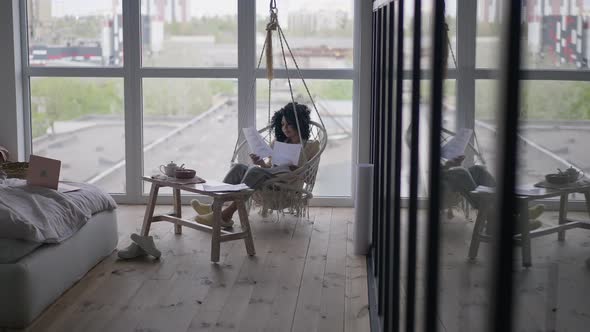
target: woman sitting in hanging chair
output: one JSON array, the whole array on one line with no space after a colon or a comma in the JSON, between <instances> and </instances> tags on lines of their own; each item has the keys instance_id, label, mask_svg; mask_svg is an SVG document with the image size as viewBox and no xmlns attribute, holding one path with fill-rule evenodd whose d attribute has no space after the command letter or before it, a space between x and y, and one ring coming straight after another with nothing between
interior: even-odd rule
<instances>
[{"instance_id":1,"label":"woman sitting in hanging chair","mask_svg":"<svg viewBox=\"0 0 590 332\"><path fill-rule=\"evenodd\" d=\"M319 152L320 148L319 142L314 140L309 140L310 134L310 110L306 105L290 102L282 108L274 113L271 120L276 141L291 144L299 144L303 143L303 149L300 155L298 165L289 165L288 170L284 167L276 167L270 158L268 162L253 153L249 155L255 165L236 164L232 167L223 180L224 183L233 184L243 183L254 189L260 189L264 182L280 173L293 171L305 164L308 160ZM213 216L212 210L210 205L201 203L196 199L191 201L192 206L198 214L195 219L199 223L212 226ZM221 213L222 218L221 227L230 227L234 224L232 218L237 209L237 205L233 203L226 208ZM299 123L300 133L297 129L297 120ZM296 116L293 110L296 110Z\"/></svg>"}]
</instances>

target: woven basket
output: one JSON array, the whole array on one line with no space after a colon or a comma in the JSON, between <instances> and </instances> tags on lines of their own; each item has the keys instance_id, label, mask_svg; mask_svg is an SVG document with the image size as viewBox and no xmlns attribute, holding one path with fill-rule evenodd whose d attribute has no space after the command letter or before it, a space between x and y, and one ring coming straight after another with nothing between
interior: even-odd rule
<instances>
[{"instance_id":1,"label":"woven basket","mask_svg":"<svg viewBox=\"0 0 590 332\"><path fill-rule=\"evenodd\" d=\"M4 171L5 174L6 172L7 178L16 178L25 179L26 177L29 164L28 162L5 162L1 164L0 165L0 170Z\"/></svg>"}]
</instances>

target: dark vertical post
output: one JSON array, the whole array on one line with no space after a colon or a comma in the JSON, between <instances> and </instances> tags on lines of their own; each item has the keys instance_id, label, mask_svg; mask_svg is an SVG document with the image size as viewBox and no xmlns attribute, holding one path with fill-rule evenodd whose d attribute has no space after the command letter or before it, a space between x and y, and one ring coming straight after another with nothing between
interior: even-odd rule
<instances>
[{"instance_id":1,"label":"dark vertical post","mask_svg":"<svg viewBox=\"0 0 590 332\"><path fill-rule=\"evenodd\" d=\"M418 192L419 158L420 102L421 58L421 26L422 22L421 17L421 0L414 0L414 27L412 65L411 136L410 165L410 186L408 230L407 273L407 290L406 313L406 332L414 332L415 318L416 258L417 254L417 214Z\"/></svg>"},{"instance_id":2,"label":"dark vertical post","mask_svg":"<svg viewBox=\"0 0 590 332\"><path fill-rule=\"evenodd\" d=\"M375 148L375 130L374 130L376 110L375 95L376 91L375 76L376 72L375 68L376 64L376 15L374 11L372 14L372 29L371 62L371 103L370 108L371 112L370 129L370 144L371 148L370 155L370 162L374 164L376 155Z\"/></svg>"},{"instance_id":3,"label":"dark vertical post","mask_svg":"<svg viewBox=\"0 0 590 332\"><path fill-rule=\"evenodd\" d=\"M381 64L380 75L381 75L380 94L380 116L379 120L380 134L380 148L379 153L380 157L379 176L380 197L379 208L380 219L379 240L380 246L378 263L379 267L378 283L379 291L378 298L379 314L383 315L384 303L385 299L383 290L387 281L385 279L385 248L387 240L386 235L386 209L387 205L385 176L386 168L386 152L387 142L386 138L387 130L387 97L386 85L387 75L387 24L386 7L382 6L379 10L381 17L381 23L380 27L381 33L381 56L380 60Z\"/></svg>"},{"instance_id":4,"label":"dark vertical post","mask_svg":"<svg viewBox=\"0 0 590 332\"><path fill-rule=\"evenodd\" d=\"M500 156L498 166L499 173L498 194L499 212L499 220L495 220L499 225L497 246L494 264L495 280L492 292L492 312L489 325L492 331L504 331L508 332L512 330L513 296L512 266L513 260L513 237L516 221L517 204L514 193L516 178L515 172L518 159L517 133L518 129L520 99L519 101L520 86L519 82L521 47L521 22L522 0L511 0L504 3L507 9L507 25L503 36L505 41L505 51L503 66L503 78L501 82L502 94L500 113L500 149L504 150Z\"/></svg>"},{"instance_id":5,"label":"dark vertical post","mask_svg":"<svg viewBox=\"0 0 590 332\"><path fill-rule=\"evenodd\" d=\"M434 0L434 20L433 43L434 53L432 65L433 76L432 82L430 149L430 170L429 215L427 229L427 262L425 316L426 322L426 331L437 331L438 292L439 254L439 239L440 233L439 228L440 192L440 143L442 112L444 68L447 64L443 63L443 54L445 45L445 1Z\"/></svg>"},{"instance_id":6,"label":"dark vertical post","mask_svg":"<svg viewBox=\"0 0 590 332\"><path fill-rule=\"evenodd\" d=\"M397 332L400 328L399 324L400 308L400 266L401 262L400 258L401 242L400 226L401 192L402 145L403 121L403 86L404 56L404 1L398 1L397 18L397 35L396 62L395 101L394 112L395 116L394 125L394 136L393 185L393 200L392 204L394 208L392 219L393 224L391 237L392 241L392 246L390 254L392 258L391 289L391 308L390 312L392 324L390 331Z\"/></svg>"},{"instance_id":7,"label":"dark vertical post","mask_svg":"<svg viewBox=\"0 0 590 332\"><path fill-rule=\"evenodd\" d=\"M392 202L392 173L393 169L392 165L393 157L393 122L394 115L393 98L394 90L393 86L394 80L394 64L395 46L394 42L395 26L395 2L391 2L386 5L387 25L387 49L386 66L387 70L386 91L387 104L386 113L386 154L385 183L385 227L384 238L385 248L384 255L385 259L384 274L385 287L382 292L384 295L384 331L392 331L392 325L398 322L392 320L391 312L392 274L392 257L391 253L392 243L392 239L391 235L393 226L392 216L394 208Z\"/></svg>"}]
</instances>

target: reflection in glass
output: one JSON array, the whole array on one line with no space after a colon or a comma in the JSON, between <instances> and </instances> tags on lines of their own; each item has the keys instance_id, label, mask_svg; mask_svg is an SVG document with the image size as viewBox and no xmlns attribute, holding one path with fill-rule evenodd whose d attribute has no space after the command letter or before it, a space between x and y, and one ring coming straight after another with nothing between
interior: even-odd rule
<instances>
[{"instance_id":1,"label":"reflection in glass","mask_svg":"<svg viewBox=\"0 0 590 332\"><path fill-rule=\"evenodd\" d=\"M159 166L173 161L179 165L185 164L186 168L196 169L197 175L206 179L221 181L228 170L237 136L237 84L236 80L205 79L145 78L143 82L143 97L144 175L148 176L159 173ZM143 190L149 190L148 186Z\"/></svg>"},{"instance_id":2,"label":"reflection in glass","mask_svg":"<svg viewBox=\"0 0 590 332\"><path fill-rule=\"evenodd\" d=\"M125 192L125 163L123 105L123 80L108 78L31 78L31 117L33 141L33 153L62 161L60 179L67 181L87 182L98 186L107 192L116 193Z\"/></svg>"},{"instance_id":3,"label":"reflection in glass","mask_svg":"<svg viewBox=\"0 0 590 332\"><path fill-rule=\"evenodd\" d=\"M586 1L566 0L540 0L536 1L523 1L523 12L522 55L523 67L530 68L588 70L588 59L590 52L590 46L587 41L590 36L588 11L590 7L590 2ZM500 38L502 22L502 0L478 0L477 59L477 66L484 68L494 68L498 66L497 52L500 48Z\"/></svg>"},{"instance_id":4,"label":"reflection in glass","mask_svg":"<svg viewBox=\"0 0 590 332\"><path fill-rule=\"evenodd\" d=\"M588 154L584 152L586 148L584 143L590 138L590 111L589 104L586 98L590 98L588 92L590 87L587 82L557 81L523 81L519 137L521 142L518 176L519 184L527 184L539 182L547 173L557 172L557 168L563 169L573 165L588 173L590 169L590 159L586 158ZM495 103L494 99L497 81L487 80L478 80L476 86L476 127L481 139L494 141L496 127L492 125ZM489 164L494 165L495 155L489 154Z\"/></svg>"},{"instance_id":5,"label":"reflection in glass","mask_svg":"<svg viewBox=\"0 0 590 332\"><path fill-rule=\"evenodd\" d=\"M34 66L94 67L107 66L123 66L123 43L122 10L121 1L115 0L95 0L89 3L85 1L65 0L60 1L50 0L26 0L29 57L29 65Z\"/></svg>"},{"instance_id":6,"label":"reflection in glass","mask_svg":"<svg viewBox=\"0 0 590 332\"><path fill-rule=\"evenodd\" d=\"M168 1L142 0L142 66L159 67L237 67L237 0L224 0L211 2L191 0L174 0Z\"/></svg>"}]
</instances>

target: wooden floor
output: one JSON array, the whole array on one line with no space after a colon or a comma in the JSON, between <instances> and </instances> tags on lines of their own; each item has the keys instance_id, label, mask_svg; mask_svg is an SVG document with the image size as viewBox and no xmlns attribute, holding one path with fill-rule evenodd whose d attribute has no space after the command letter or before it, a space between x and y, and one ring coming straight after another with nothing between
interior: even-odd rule
<instances>
[{"instance_id":1,"label":"wooden floor","mask_svg":"<svg viewBox=\"0 0 590 332\"><path fill-rule=\"evenodd\" d=\"M99 264L44 312L26 331L34 331L269 331L369 331L366 267L365 256L355 256L352 252L352 208L312 208L309 221L286 217L279 222L263 220L254 211L250 214L257 254L253 257L247 257L243 241L222 242L220 264L210 263L210 236L206 233L183 228L183 235L175 235L171 223L153 224L151 233L163 254L160 260L144 259L132 261L119 261L116 252ZM119 224L119 249L130 244L129 235L139 231L145 206L120 206L118 210ZM165 212L171 210L170 206L160 206L156 211ZM183 207L184 216L193 215L189 208Z\"/></svg>"},{"instance_id":2,"label":"wooden floor","mask_svg":"<svg viewBox=\"0 0 590 332\"><path fill-rule=\"evenodd\" d=\"M532 268L522 268L520 247L516 247L513 274L515 289L516 308L514 316L515 331L590 331L590 270L584 262L590 257L590 231L582 229L567 230L566 240L562 242L557 240L557 233L532 240ZM477 260L471 262L466 258L474 223L468 221L459 213L454 219L448 220L443 218L440 256L441 260L439 301L439 331L458 332L486 331L491 294L490 289L493 273L492 252L489 244L482 244ZM551 211L543 214L540 219L545 226L557 224L558 213ZM587 213L574 212L567 215L575 219L588 219ZM424 297L419 297L418 310L423 306ZM424 281L419 272L419 284ZM420 313L416 323L420 326ZM420 237L425 241L425 234Z\"/></svg>"}]
</instances>

